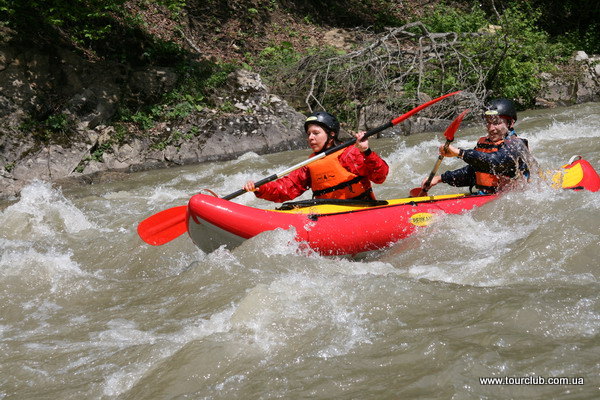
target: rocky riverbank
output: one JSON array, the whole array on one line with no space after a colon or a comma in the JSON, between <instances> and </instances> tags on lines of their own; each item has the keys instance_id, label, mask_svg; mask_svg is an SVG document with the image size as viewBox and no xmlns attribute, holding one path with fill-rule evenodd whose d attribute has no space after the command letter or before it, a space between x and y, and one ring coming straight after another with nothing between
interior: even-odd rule
<instances>
[{"instance_id":1,"label":"rocky riverbank","mask_svg":"<svg viewBox=\"0 0 600 400\"><path fill-rule=\"evenodd\" d=\"M173 88L179 78L175 71L167 67L147 67L140 69L91 61L61 47L30 48L5 40L0 46L0 175L0 198L17 196L21 188L33 179L57 182L66 179L81 179L90 183L105 171L132 171L235 158L246 152L266 153L298 148L305 145L302 129L304 115L268 89L257 74L242 69L231 73L220 93L225 93L212 100L218 107L200 109L175 122L158 124L147 131L125 138L115 127L107 124L124 97L133 95L141 101L157 98ZM579 51L568 64L554 74L543 74L544 86L537 99L537 106L550 107L600 100L600 57L590 57ZM73 135L61 141L60 132L52 140L40 139L39 132L28 131L25 123L27 115L48 112L42 99L59 96L66 107L60 112L77 122ZM423 117L414 117L409 121L392 129L387 134L402 134L443 129L447 122ZM368 128L368 115L360 119Z\"/></svg>"},{"instance_id":2,"label":"rocky riverbank","mask_svg":"<svg viewBox=\"0 0 600 400\"><path fill-rule=\"evenodd\" d=\"M231 102L238 111L224 114L214 110L203 110L187 117L176 125L160 124L146 134L134 136L123 141L115 139L118 135L113 126L97 125L92 128L90 122L81 122L77 130L78 140L69 146L57 143L38 146L31 138L3 135L0 147L3 151L2 158L5 166L0 175L0 196L15 196L25 184L34 179L57 181L67 178L78 178L91 181L105 171L131 171L234 158L249 151L265 153L297 148L305 143L300 134L304 116L290 107L284 100L270 93L262 83L259 76L240 70L230 76L230 84L236 89L231 91L231 97L223 100ZM161 134L165 139L157 145L152 136Z\"/></svg>"}]
</instances>

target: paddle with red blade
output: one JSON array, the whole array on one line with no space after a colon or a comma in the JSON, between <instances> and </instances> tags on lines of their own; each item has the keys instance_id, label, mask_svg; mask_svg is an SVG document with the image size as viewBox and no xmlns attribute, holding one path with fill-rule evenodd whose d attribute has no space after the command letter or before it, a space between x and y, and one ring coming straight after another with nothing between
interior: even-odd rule
<instances>
[{"instance_id":1,"label":"paddle with red blade","mask_svg":"<svg viewBox=\"0 0 600 400\"><path fill-rule=\"evenodd\" d=\"M186 206L177 206L150 216L139 224L137 230L138 234L142 240L151 245L162 245L174 239L187 231L186 216ZM255 187L259 187L265 184L288 174L293 171L349 146L356 143L355 138L328 149L320 154L310 158L285 170L265 178L255 183ZM423 104L396 118L380 126L366 132L363 138L363 140L386 129L396 125L417 113L423 109L432 105L446 98L461 92L457 91L439 97ZM223 199L229 200L247 192L241 189L223 197Z\"/></svg>"},{"instance_id":2,"label":"paddle with red blade","mask_svg":"<svg viewBox=\"0 0 600 400\"><path fill-rule=\"evenodd\" d=\"M138 234L143 241L149 244L157 246L162 245L181 235L187 231L186 216L186 212L187 206L178 206L161 211L144 220L138 225L137 230Z\"/></svg>"},{"instance_id":3,"label":"paddle with red blade","mask_svg":"<svg viewBox=\"0 0 600 400\"><path fill-rule=\"evenodd\" d=\"M426 196L428 191L430 187L431 182L438 170L441 164L444 156L440 154L436 163L427 180L422 187L414 188L410 190L409 195L411 197L419 197ZM445 151L453 140L454 140L454 136L460 125L464 117L470 110L466 109L458 116L455 119L445 130L444 135L446 138L446 142L444 147Z\"/></svg>"}]
</instances>

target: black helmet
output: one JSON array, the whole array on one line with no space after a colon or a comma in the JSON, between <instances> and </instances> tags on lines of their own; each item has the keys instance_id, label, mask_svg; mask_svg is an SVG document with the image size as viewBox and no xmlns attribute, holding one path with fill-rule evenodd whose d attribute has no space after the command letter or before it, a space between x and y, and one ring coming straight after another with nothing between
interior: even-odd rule
<instances>
[{"instance_id":1,"label":"black helmet","mask_svg":"<svg viewBox=\"0 0 600 400\"><path fill-rule=\"evenodd\" d=\"M517 115L516 108L514 104L511 100L505 99L497 99L491 101L484 106L484 116L491 115L495 115L510 117L513 121L517 121Z\"/></svg>"},{"instance_id":2,"label":"black helmet","mask_svg":"<svg viewBox=\"0 0 600 400\"><path fill-rule=\"evenodd\" d=\"M337 119L331 114L324 112L319 111L311 114L305 121L304 125L305 133L308 129L308 125L315 123L321 126L326 130L330 132L334 132L336 138L340 129L340 125Z\"/></svg>"}]
</instances>

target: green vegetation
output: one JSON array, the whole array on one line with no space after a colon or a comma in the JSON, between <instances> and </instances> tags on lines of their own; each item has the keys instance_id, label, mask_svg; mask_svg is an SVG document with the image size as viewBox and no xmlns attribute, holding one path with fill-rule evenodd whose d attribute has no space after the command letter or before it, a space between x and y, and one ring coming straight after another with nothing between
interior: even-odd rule
<instances>
[{"instance_id":1,"label":"green vegetation","mask_svg":"<svg viewBox=\"0 0 600 400\"><path fill-rule=\"evenodd\" d=\"M554 68L576 49L600 54L600 11L595 2L586 0L497 0L493 2L476 2L469 0L400 2L392 0L344 0L291 2L279 0L256 0L249 3L241 0L0 0L0 25L16 30L20 39L70 42L91 60L104 59L135 67L158 65L176 69L179 77L177 86L163 97L141 101L125 96L113 122L118 131L114 141L122 142L131 134L130 127L135 126L138 132L151 130L157 123L177 121L209 108L225 112L235 111L233 105L226 100L215 103L215 95L230 72L241 67L258 71L272 89L299 108L305 108L304 100L312 96L315 107L324 107L350 122L356 121L359 108L367 104L383 103L399 108L418 97L418 91L434 96L456 89L473 89L474 93L500 95L516 99L524 106L529 106L539 87L539 74ZM344 58L345 51L331 47L307 45L309 28L321 33L332 28L358 28L372 35L387 33L387 28L400 26L418 20L432 33L456 32L460 45L456 54L424 60L422 73L391 63L382 70L369 63L357 64L359 58ZM153 36L137 9L159 10L176 23L193 18L201 29L217 34L206 36L208 42L236 60L225 62L218 58L199 60L172 41ZM60 141L67 137L73 126L69 116L59 113L39 116L25 123L21 129L30 129L41 142ZM156 149L186 136L173 134L157 138ZM225 36L228 21L236 21L235 32ZM243 47L251 40L261 43L260 49ZM271 14L276 12L287 17L271 23ZM98 160L107 148L97 148L92 158ZM404 46L415 46L418 42L405 39ZM419 28L414 28L414 34L424 34ZM317 82L316 76L326 77Z\"/></svg>"},{"instance_id":2,"label":"green vegetation","mask_svg":"<svg viewBox=\"0 0 600 400\"><path fill-rule=\"evenodd\" d=\"M236 65L225 63L221 64L205 61L207 62L184 61L178 66L179 82L173 90L163 96L159 102L142 107L134 112L126 107L121 108L116 118L118 121L133 122L143 131L149 130L158 122L165 122L181 120L195 112L199 112L206 108L211 108L215 106L210 100L209 94L221 86L226 80L228 75L236 69ZM227 105L221 106L228 109ZM232 111L223 109L224 112Z\"/></svg>"},{"instance_id":3,"label":"green vegetation","mask_svg":"<svg viewBox=\"0 0 600 400\"><path fill-rule=\"evenodd\" d=\"M4 165L4 170L9 173L14 169L15 165L15 163L8 163Z\"/></svg>"},{"instance_id":4,"label":"green vegetation","mask_svg":"<svg viewBox=\"0 0 600 400\"><path fill-rule=\"evenodd\" d=\"M468 12L442 3L429 15L422 20L431 32L451 32L464 33L477 32L482 29L487 27L490 23L484 11L477 6L473 6Z\"/></svg>"},{"instance_id":5,"label":"green vegetation","mask_svg":"<svg viewBox=\"0 0 600 400\"><path fill-rule=\"evenodd\" d=\"M433 41L418 25L409 30L415 35L423 35L424 41L412 40L412 45L430 49L437 45L447 46L428 51L431 55L423 54L421 63L397 55L387 47L394 44L393 39L383 48L374 48L370 54L342 57L330 48L306 49L301 53L288 46L274 45L266 48L253 63L271 87L289 99L297 98L296 106L301 107L309 92L314 100L310 102L316 108L324 107L355 127L361 105L380 103L396 110L408 106L418 97L418 93L425 93L433 97L455 90L467 90L479 96L501 96L515 99L523 108L531 106L540 88L540 73L554 70L571 55L573 47L566 44L566 37L553 37L541 28L541 20L546 14L531 1L499 1L496 11L471 2L441 2L419 19L429 33L456 32L455 41L441 37ZM409 37L405 36L395 40L411 42Z\"/></svg>"},{"instance_id":6,"label":"green vegetation","mask_svg":"<svg viewBox=\"0 0 600 400\"><path fill-rule=\"evenodd\" d=\"M551 71L562 58L570 54L565 46L551 42L549 35L537 26L542 12L515 4L505 10L498 20L489 19L481 9L474 8L468 13L460 12L454 8L442 5L430 16L423 21L432 32L456 32L460 33L479 32L495 32L495 38L476 36L466 36L463 40L468 41L467 48L472 56L485 70L489 71L485 84L489 92L520 100L523 106L529 106L540 86L539 76L541 72ZM451 80L452 76L445 77ZM485 54L485 57L477 57Z\"/></svg>"},{"instance_id":7,"label":"green vegetation","mask_svg":"<svg viewBox=\"0 0 600 400\"><path fill-rule=\"evenodd\" d=\"M513 1L507 1L508 5L517 4L528 7L527 12L531 10L539 14L536 25L549 35L549 40L554 43L560 43L570 52L581 49L589 54L600 54L600 6L597 1L583 0L566 0L560 1L538 0L530 0L523 2Z\"/></svg>"},{"instance_id":8,"label":"green vegetation","mask_svg":"<svg viewBox=\"0 0 600 400\"><path fill-rule=\"evenodd\" d=\"M32 132L34 138L43 143L54 143L67 144L69 141L69 133L73 130L74 122L71 116L61 113L57 114L50 114L40 121L32 118L27 119L21 124L20 129L23 132Z\"/></svg>"},{"instance_id":9,"label":"green vegetation","mask_svg":"<svg viewBox=\"0 0 600 400\"><path fill-rule=\"evenodd\" d=\"M125 10L124 5L128 0L0 0L0 14L10 25L18 30L35 26L55 26L68 33L71 39L80 43L89 43L100 40L105 39L118 23L120 18L133 18ZM187 3L183 0L158 0L157 3L162 5L172 12L179 12Z\"/></svg>"}]
</instances>

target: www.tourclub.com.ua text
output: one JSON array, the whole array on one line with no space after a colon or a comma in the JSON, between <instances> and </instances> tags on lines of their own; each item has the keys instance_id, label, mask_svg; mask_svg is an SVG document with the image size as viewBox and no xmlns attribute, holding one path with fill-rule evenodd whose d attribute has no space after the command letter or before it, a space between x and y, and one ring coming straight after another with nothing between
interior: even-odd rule
<instances>
[{"instance_id":1,"label":"www.tourclub.com.ua text","mask_svg":"<svg viewBox=\"0 0 600 400\"><path fill-rule=\"evenodd\" d=\"M510 377L506 376L504 377L480 377L479 380L481 385L584 385L584 377L547 377L537 376L515 377Z\"/></svg>"}]
</instances>

